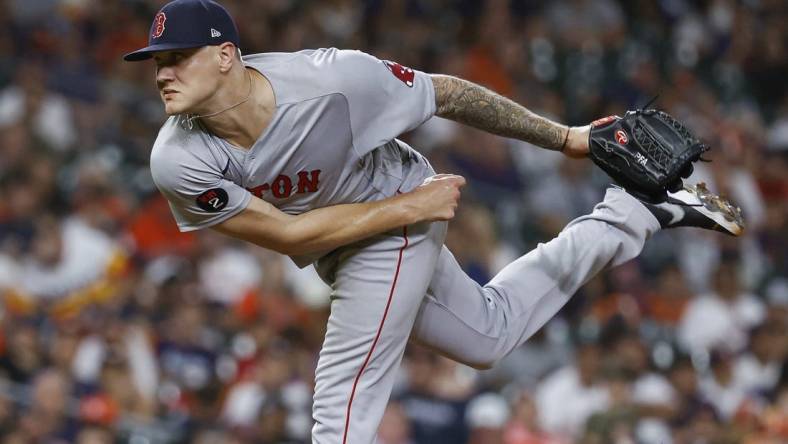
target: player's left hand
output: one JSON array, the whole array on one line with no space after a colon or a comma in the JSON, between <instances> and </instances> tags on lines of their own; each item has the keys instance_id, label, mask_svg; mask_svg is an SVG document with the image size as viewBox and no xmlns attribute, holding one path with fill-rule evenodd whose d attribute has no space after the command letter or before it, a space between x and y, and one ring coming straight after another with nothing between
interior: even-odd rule
<instances>
[{"instance_id":1,"label":"player's left hand","mask_svg":"<svg viewBox=\"0 0 788 444\"><path fill-rule=\"evenodd\" d=\"M567 143L562 152L567 156L571 158L584 158L588 156L589 150L589 136L591 125L585 125L587 126L574 127L570 127Z\"/></svg>"},{"instance_id":2,"label":"player's left hand","mask_svg":"<svg viewBox=\"0 0 788 444\"><path fill-rule=\"evenodd\" d=\"M677 192L683 189L683 179L689 177L693 170L693 163L700 160L703 153L709 150L709 146L696 137L684 124L665 112L654 109L638 109L627 111L623 117L613 116L600 119L592 124L589 143L590 147L589 158L629 193L644 201L656 203L663 202L668 198L668 192Z\"/></svg>"}]
</instances>

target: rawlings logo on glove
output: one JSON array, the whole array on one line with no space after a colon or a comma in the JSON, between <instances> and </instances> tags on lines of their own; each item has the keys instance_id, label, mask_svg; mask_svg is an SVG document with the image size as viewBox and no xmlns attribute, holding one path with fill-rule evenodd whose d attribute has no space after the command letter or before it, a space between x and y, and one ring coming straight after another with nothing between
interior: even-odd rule
<instances>
[{"instance_id":1,"label":"rawlings logo on glove","mask_svg":"<svg viewBox=\"0 0 788 444\"><path fill-rule=\"evenodd\" d=\"M641 199L652 202L663 202L669 191L676 191L682 188L682 179L690 176L693 170L692 163L701 159L701 154L709 149L678 121L665 112L650 109L629 111L623 117L611 116L592 122L589 137L589 157L616 182Z\"/></svg>"}]
</instances>

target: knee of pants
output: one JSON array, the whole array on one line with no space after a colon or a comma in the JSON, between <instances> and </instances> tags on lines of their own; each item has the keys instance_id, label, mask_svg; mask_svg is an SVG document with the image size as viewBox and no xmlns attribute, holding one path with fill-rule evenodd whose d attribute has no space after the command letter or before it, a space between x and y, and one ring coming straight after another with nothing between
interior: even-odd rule
<instances>
[{"instance_id":1,"label":"knee of pants","mask_svg":"<svg viewBox=\"0 0 788 444\"><path fill-rule=\"evenodd\" d=\"M488 348L484 347L480 347L473 352L460 357L452 356L453 359L476 370L487 370L491 369L504 357L495 346Z\"/></svg>"},{"instance_id":2,"label":"knee of pants","mask_svg":"<svg viewBox=\"0 0 788 444\"><path fill-rule=\"evenodd\" d=\"M461 349L455 348L441 348L433 344L417 341L416 343L431 349L435 352L452 360L477 370L488 370L494 367L499 360L503 357L490 350L483 347L465 348Z\"/></svg>"}]
</instances>

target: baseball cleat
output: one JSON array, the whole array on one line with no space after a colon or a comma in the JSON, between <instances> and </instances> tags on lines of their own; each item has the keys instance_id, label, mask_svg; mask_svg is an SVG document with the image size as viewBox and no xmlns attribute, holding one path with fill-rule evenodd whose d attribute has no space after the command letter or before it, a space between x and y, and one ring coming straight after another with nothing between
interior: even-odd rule
<instances>
[{"instance_id":1,"label":"baseball cleat","mask_svg":"<svg viewBox=\"0 0 788 444\"><path fill-rule=\"evenodd\" d=\"M657 204L643 202L657 219L663 228L686 227L696 227L718 231L737 237L743 233L744 226L740 208L733 205L726 199L711 193L703 182L699 182L696 186L684 185L683 190L673 193L668 193L667 201Z\"/></svg>"}]
</instances>

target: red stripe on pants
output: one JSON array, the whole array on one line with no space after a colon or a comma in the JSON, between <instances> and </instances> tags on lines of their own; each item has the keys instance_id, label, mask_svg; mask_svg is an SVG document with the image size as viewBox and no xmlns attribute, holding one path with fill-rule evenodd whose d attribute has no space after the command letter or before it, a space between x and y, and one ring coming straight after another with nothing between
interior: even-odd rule
<instances>
[{"instance_id":1,"label":"red stripe on pants","mask_svg":"<svg viewBox=\"0 0 788 444\"><path fill-rule=\"evenodd\" d=\"M346 412L346 418L345 429L342 443L346 444L349 427L351 408L358 382L370 359L381 334L390 306L400 270L404 250L408 246L407 227L403 227L404 244L399 250L397 265L387 302L377 333L364 362L355 378L349 400Z\"/></svg>"}]
</instances>

